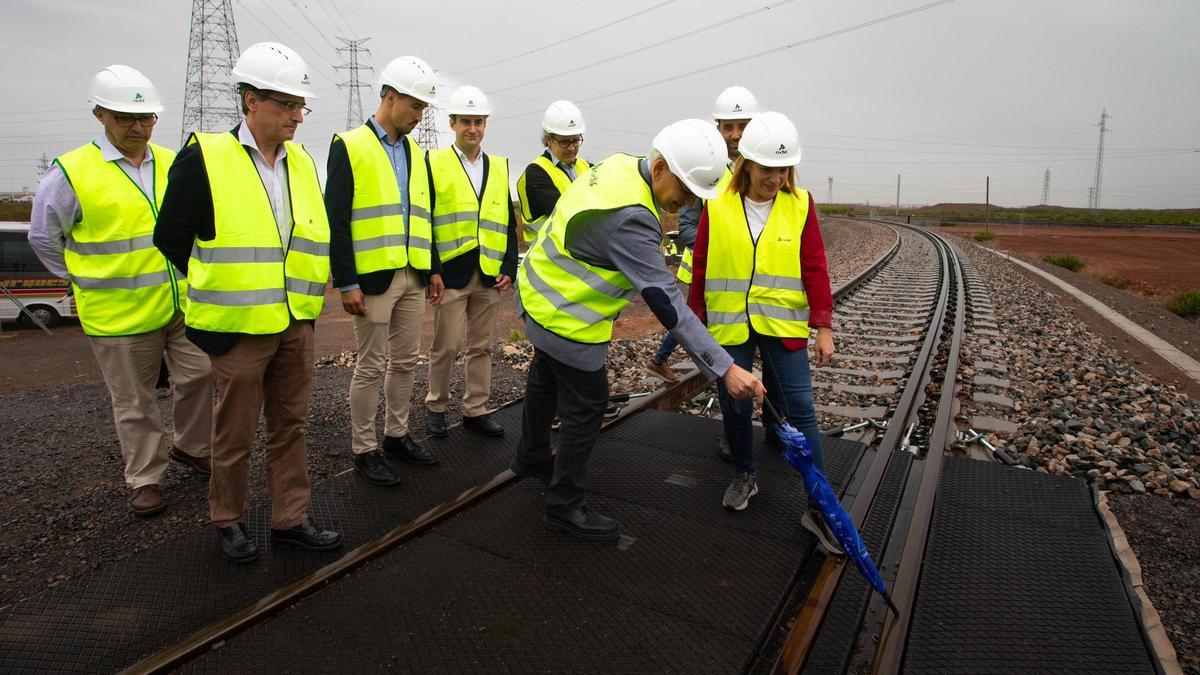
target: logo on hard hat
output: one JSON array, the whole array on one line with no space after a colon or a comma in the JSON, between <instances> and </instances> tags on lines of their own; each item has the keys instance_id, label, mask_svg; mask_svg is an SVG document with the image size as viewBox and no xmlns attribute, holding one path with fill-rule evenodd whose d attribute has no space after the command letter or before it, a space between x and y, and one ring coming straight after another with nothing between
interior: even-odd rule
<instances>
[{"instance_id":1,"label":"logo on hard hat","mask_svg":"<svg viewBox=\"0 0 1200 675\"><path fill-rule=\"evenodd\" d=\"M785 145L784 144L780 144L779 149L774 153L778 155L787 154L788 152Z\"/></svg>"},{"instance_id":2,"label":"logo on hard hat","mask_svg":"<svg viewBox=\"0 0 1200 675\"><path fill-rule=\"evenodd\" d=\"M474 106L475 104L476 103L472 100L468 100L467 105L468 106Z\"/></svg>"},{"instance_id":3,"label":"logo on hard hat","mask_svg":"<svg viewBox=\"0 0 1200 675\"><path fill-rule=\"evenodd\" d=\"M430 95L436 95L437 91L436 89L436 85L430 85Z\"/></svg>"},{"instance_id":4,"label":"logo on hard hat","mask_svg":"<svg viewBox=\"0 0 1200 675\"><path fill-rule=\"evenodd\" d=\"M567 127L574 127L576 124L574 120L569 120Z\"/></svg>"},{"instance_id":5,"label":"logo on hard hat","mask_svg":"<svg viewBox=\"0 0 1200 675\"><path fill-rule=\"evenodd\" d=\"M733 112L741 112L742 110L740 104L735 104L732 109Z\"/></svg>"},{"instance_id":6,"label":"logo on hard hat","mask_svg":"<svg viewBox=\"0 0 1200 675\"><path fill-rule=\"evenodd\" d=\"M310 83L309 76L305 73L301 81L302 86L303 85L309 85Z\"/></svg>"},{"instance_id":7,"label":"logo on hard hat","mask_svg":"<svg viewBox=\"0 0 1200 675\"><path fill-rule=\"evenodd\" d=\"M140 92L136 92L133 98L133 102L138 103L144 102L144 97Z\"/></svg>"}]
</instances>

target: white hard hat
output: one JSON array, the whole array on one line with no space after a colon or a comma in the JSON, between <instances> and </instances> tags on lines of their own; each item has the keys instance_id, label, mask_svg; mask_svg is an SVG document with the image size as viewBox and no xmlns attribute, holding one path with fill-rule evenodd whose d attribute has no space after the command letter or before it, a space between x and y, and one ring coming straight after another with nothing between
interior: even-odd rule
<instances>
[{"instance_id":1,"label":"white hard hat","mask_svg":"<svg viewBox=\"0 0 1200 675\"><path fill-rule=\"evenodd\" d=\"M768 167L796 166L799 162L801 157L798 131L792 122L783 114L776 112L763 112L755 117L744 129L739 145L739 153L746 159Z\"/></svg>"},{"instance_id":2,"label":"white hard hat","mask_svg":"<svg viewBox=\"0 0 1200 675\"><path fill-rule=\"evenodd\" d=\"M163 112L163 108L158 92L150 80L137 70L129 66L114 64L98 72L92 79L89 101L101 107L118 112L147 114Z\"/></svg>"},{"instance_id":3,"label":"white hard hat","mask_svg":"<svg viewBox=\"0 0 1200 675\"><path fill-rule=\"evenodd\" d=\"M758 113L758 102L754 95L744 87L735 85L727 88L718 96L714 104L712 116L715 121L734 119L751 119Z\"/></svg>"},{"instance_id":4,"label":"white hard hat","mask_svg":"<svg viewBox=\"0 0 1200 675\"><path fill-rule=\"evenodd\" d=\"M410 96L430 105L435 103L437 93L433 69L423 60L414 56L402 56L393 60L381 71L377 88L381 91L384 86L388 86L400 93Z\"/></svg>"},{"instance_id":5,"label":"white hard hat","mask_svg":"<svg viewBox=\"0 0 1200 675\"><path fill-rule=\"evenodd\" d=\"M672 173L682 181L693 194L704 199L715 199L718 195L717 184L725 172L727 159L727 148L722 136L712 124L698 119L686 119L667 126L653 140L652 147L662 155Z\"/></svg>"},{"instance_id":6,"label":"white hard hat","mask_svg":"<svg viewBox=\"0 0 1200 675\"><path fill-rule=\"evenodd\" d=\"M567 136L583 134L585 130L584 120L581 112L576 105L566 100L557 100L550 104L544 114L542 124L544 131L554 134Z\"/></svg>"},{"instance_id":7,"label":"white hard hat","mask_svg":"<svg viewBox=\"0 0 1200 675\"><path fill-rule=\"evenodd\" d=\"M450 97L446 107L448 113L452 115L463 115L486 116L491 114L490 104L485 94L477 87L466 85L455 90Z\"/></svg>"},{"instance_id":8,"label":"white hard hat","mask_svg":"<svg viewBox=\"0 0 1200 675\"><path fill-rule=\"evenodd\" d=\"M294 50L282 44L273 42L261 42L253 45L244 50L234 66L231 73L235 82L247 84L259 89L268 90L305 98L317 98L311 88L307 64Z\"/></svg>"}]
</instances>

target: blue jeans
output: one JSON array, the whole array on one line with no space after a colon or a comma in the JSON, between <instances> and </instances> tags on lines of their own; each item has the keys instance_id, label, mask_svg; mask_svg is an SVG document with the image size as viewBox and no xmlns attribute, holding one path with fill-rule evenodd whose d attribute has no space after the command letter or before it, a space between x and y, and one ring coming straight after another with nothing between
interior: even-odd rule
<instances>
[{"instance_id":1,"label":"blue jeans","mask_svg":"<svg viewBox=\"0 0 1200 675\"><path fill-rule=\"evenodd\" d=\"M678 343L669 331L665 336L658 351L653 359L656 364L663 364L671 355Z\"/></svg>"},{"instance_id":2,"label":"blue jeans","mask_svg":"<svg viewBox=\"0 0 1200 675\"><path fill-rule=\"evenodd\" d=\"M763 379L768 398L776 410L806 436L813 454L815 466L824 472L825 468L823 449L815 412L807 349L788 351L778 338L760 335L751 331L750 338L742 345L724 346L737 365L748 371L752 369L756 348L762 359ZM739 472L755 472L752 416L754 401L733 399L719 379L718 381L725 435L730 449L732 460ZM774 425L766 419L768 434Z\"/></svg>"}]
</instances>

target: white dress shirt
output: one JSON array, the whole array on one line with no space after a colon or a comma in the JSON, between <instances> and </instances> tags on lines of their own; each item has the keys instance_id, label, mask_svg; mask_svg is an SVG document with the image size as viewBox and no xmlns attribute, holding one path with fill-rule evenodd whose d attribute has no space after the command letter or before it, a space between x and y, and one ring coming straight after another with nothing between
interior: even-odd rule
<instances>
[{"instance_id":1,"label":"white dress shirt","mask_svg":"<svg viewBox=\"0 0 1200 675\"><path fill-rule=\"evenodd\" d=\"M476 194L477 198L481 196L483 187L483 170L484 166L483 159L484 154L481 148L474 161L469 160L465 154L456 144L452 146L467 174Z\"/></svg>"},{"instance_id":2,"label":"white dress shirt","mask_svg":"<svg viewBox=\"0 0 1200 675\"><path fill-rule=\"evenodd\" d=\"M251 156L268 195L279 231L282 248L287 250L292 228L292 219L287 164L283 161L287 156L285 144L280 143L273 167L269 164L260 150L244 119L239 127L238 137L241 144L251 150Z\"/></svg>"}]
</instances>

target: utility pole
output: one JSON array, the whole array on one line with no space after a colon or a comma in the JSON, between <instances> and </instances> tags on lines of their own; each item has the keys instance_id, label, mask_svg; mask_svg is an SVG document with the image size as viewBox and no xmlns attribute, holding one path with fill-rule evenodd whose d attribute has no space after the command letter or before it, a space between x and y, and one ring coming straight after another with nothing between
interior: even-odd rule
<instances>
[{"instance_id":1,"label":"utility pole","mask_svg":"<svg viewBox=\"0 0 1200 675\"><path fill-rule=\"evenodd\" d=\"M1094 210L1094 200L1095 190L1094 186L1089 188L1088 197L1088 210Z\"/></svg>"},{"instance_id":2,"label":"utility pole","mask_svg":"<svg viewBox=\"0 0 1200 675\"><path fill-rule=\"evenodd\" d=\"M985 211L986 215L985 222L985 231L990 230L990 176L987 175L985 185Z\"/></svg>"},{"instance_id":3,"label":"utility pole","mask_svg":"<svg viewBox=\"0 0 1200 675\"><path fill-rule=\"evenodd\" d=\"M1051 172L1048 166L1045 171L1042 190L1041 205L1046 206L1048 205L1050 186Z\"/></svg>"},{"instance_id":4,"label":"utility pole","mask_svg":"<svg viewBox=\"0 0 1200 675\"><path fill-rule=\"evenodd\" d=\"M828 188L826 204L833 204L833 177L828 177Z\"/></svg>"},{"instance_id":5,"label":"utility pole","mask_svg":"<svg viewBox=\"0 0 1200 675\"><path fill-rule=\"evenodd\" d=\"M439 110L435 106L429 105L424 110L422 119L416 130L416 140L419 146L426 151L432 150L438 148L438 136L435 118L436 111Z\"/></svg>"},{"instance_id":6,"label":"utility pole","mask_svg":"<svg viewBox=\"0 0 1200 675\"><path fill-rule=\"evenodd\" d=\"M193 0L188 51L188 62L182 116L182 142L186 142L190 132L228 130L241 119L241 109L230 73L240 53L232 8L232 0Z\"/></svg>"},{"instance_id":7,"label":"utility pole","mask_svg":"<svg viewBox=\"0 0 1200 675\"><path fill-rule=\"evenodd\" d=\"M361 98L361 89L370 89L371 83L363 81L360 72L365 71L369 73L371 69L369 65L365 65L362 55L370 57L370 51L363 46L370 38L352 40L341 37L336 37L346 46L337 48L337 52L346 60L343 64L335 66L335 69L349 71L348 81L336 83L339 88L348 90L348 102L346 124L345 128L352 129L363 123L364 115Z\"/></svg>"},{"instance_id":8,"label":"utility pole","mask_svg":"<svg viewBox=\"0 0 1200 675\"><path fill-rule=\"evenodd\" d=\"M899 215L900 200L901 178L901 174L898 174L897 177L896 202L895 209L895 215Z\"/></svg>"},{"instance_id":9,"label":"utility pole","mask_svg":"<svg viewBox=\"0 0 1200 675\"><path fill-rule=\"evenodd\" d=\"M1098 126L1099 128L1099 138L1098 143L1094 182L1090 206L1093 213L1100 208L1102 179L1104 144L1104 137L1106 133L1110 131L1106 126L1106 122L1111 116L1107 115L1106 109L1102 107L1102 112Z\"/></svg>"}]
</instances>

